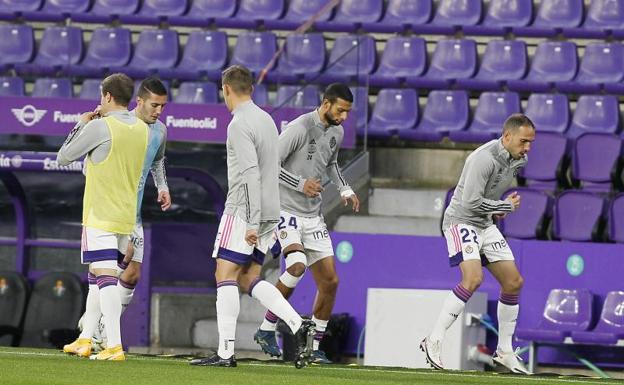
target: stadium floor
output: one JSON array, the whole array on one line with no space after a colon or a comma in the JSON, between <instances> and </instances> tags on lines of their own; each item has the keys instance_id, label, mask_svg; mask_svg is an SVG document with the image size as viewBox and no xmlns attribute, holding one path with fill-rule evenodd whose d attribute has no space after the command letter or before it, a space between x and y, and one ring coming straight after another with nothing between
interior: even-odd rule
<instances>
[{"instance_id":1,"label":"stadium floor","mask_svg":"<svg viewBox=\"0 0 624 385\"><path fill-rule=\"evenodd\" d=\"M126 362L97 362L68 356L57 350L14 348L0 348L0 384L4 385L67 384L116 384L151 385L162 384L175 385L212 384L227 385L232 384L275 385L282 384L329 385L336 384L343 385L356 384L360 385L387 384L503 384L588 384L592 385L623 384L623 381L583 377L535 376L531 377L474 372L444 372L429 370L416 370L334 365L324 367L314 366L299 370L290 365L271 362L253 361L239 362L238 368L210 368L189 366L187 358L155 356L129 355Z\"/></svg>"}]
</instances>

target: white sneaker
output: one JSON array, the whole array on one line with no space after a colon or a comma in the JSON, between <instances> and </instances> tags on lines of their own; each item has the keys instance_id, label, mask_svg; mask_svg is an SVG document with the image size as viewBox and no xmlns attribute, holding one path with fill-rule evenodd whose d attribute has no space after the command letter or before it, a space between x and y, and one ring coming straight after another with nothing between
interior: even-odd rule
<instances>
[{"instance_id":1,"label":"white sneaker","mask_svg":"<svg viewBox=\"0 0 624 385\"><path fill-rule=\"evenodd\" d=\"M103 351L106 347L107 343L107 339L105 326L103 321L103 317L101 317L97 327L92 338L92 348L93 352L98 352Z\"/></svg>"},{"instance_id":2,"label":"white sneaker","mask_svg":"<svg viewBox=\"0 0 624 385\"><path fill-rule=\"evenodd\" d=\"M519 348L514 352L504 353L498 350L496 352L493 357L493 361L508 368L511 372L519 374L531 375L532 373L527 370L521 362L522 358L518 354Z\"/></svg>"},{"instance_id":3,"label":"white sneaker","mask_svg":"<svg viewBox=\"0 0 624 385\"><path fill-rule=\"evenodd\" d=\"M440 356L441 350L441 341L432 341L427 337L420 343L420 348L425 354L427 363L428 363L435 369L441 370L444 369Z\"/></svg>"}]
</instances>

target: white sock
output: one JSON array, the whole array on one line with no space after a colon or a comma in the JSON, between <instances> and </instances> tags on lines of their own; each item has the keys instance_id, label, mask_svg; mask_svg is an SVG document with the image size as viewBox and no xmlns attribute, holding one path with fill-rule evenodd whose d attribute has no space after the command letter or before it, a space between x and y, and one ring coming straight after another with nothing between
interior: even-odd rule
<instances>
[{"instance_id":1,"label":"white sock","mask_svg":"<svg viewBox=\"0 0 624 385\"><path fill-rule=\"evenodd\" d=\"M437 341L443 341L446 332L465 308L465 304L472 294L472 293L465 289L459 284L458 284L446 298L433 330L429 336L430 340Z\"/></svg>"},{"instance_id":2,"label":"white sock","mask_svg":"<svg viewBox=\"0 0 624 385\"><path fill-rule=\"evenodd\" d=\"M517 319L519 312L518 295L501 294L501 298L499 300L497 308L497 314L499 327L498 328L499 333L497 350L503 353L508 353L513 352L512 339L516 327Z\"/></svg>"},{"instance_id":3,"label":"white sock","mask_svg":"<svg viewBox=\"0 0 624 385\"><path fill-rule=\"evenodd\" d=\"M236 281L223 281L218 283L217 288L217 299L216 304L219 341L218 354L220 358L228 359L234 355L235 336L237 320L240 310L240 301L238 285Z\"/></svg>"},{"instance_id":4,"label":"white sock","mask_svg":"<svg viewBox=\"0 0 624 385\"><path fill-rule=\"evenodd\" d=\"M316 326L315 329L315 334L313 344L313 350L319 350L319 346L324 336L327 327L328 321L329 320L320 320L313 316L312 319Z\"/></svg>"},{"instance_id":5,"label":"white sock","mask_svg":"<svg viewBox=\"0 0 624 385\"><path fill-rule=\"evenodd\" d=\"M260 301L262 305L283 320L290 328L294 334L301 327L302 320L300 316L292 307L275 286L263 280L257 280L250 286L250 295Z\"/></svg>"},{"instance_id":6,"label":"white sock","mask_svg":"<svg viewBox=\"0 0 624 385\"><path fill-rule=\"evenodd\" d=\"M132 300L136 284L134 285L128 283L124 281L120 278L117 287L119 291L122 309L122 313L124 312L129 304Z\"/></svg>"},{"instance_id":7,"label":"white sock","mask_svg":"<svg viewBox=\"0 0 624 385\"><path fill-rule=\"evenodd\" d=\"M112 276L102 275L97 277L100 297L100 304L102 315L105 320L105 327L107 338L107 348L111 348L121 344L120 320L121 314L121 303L117 286L117 278Z\"/></svg>"},{"instance_id":8,"label":"white sock","mask_svg":"<svg viewBox=\"0 0 624 385\"><path fill-rule=\"evenodd\" d=\"M269 310L266 311L265 317L260 327L260 330L267 331L276 331L277 323L279 319L279 317L278 317Z\"/></svg>"},{"instance_id":9,"label":"white sock","mask_svg":"<svg viewBox=\"0 0 624 385\"><path fill-rule=\"evenodd\" d=\"M92 339L99 322L101 316L99 288L98 288L97 284L89 284L89 288L86 303L86 307L83 322L83 328L79 338L86 339Z\"/></svg>"}]
</instances>

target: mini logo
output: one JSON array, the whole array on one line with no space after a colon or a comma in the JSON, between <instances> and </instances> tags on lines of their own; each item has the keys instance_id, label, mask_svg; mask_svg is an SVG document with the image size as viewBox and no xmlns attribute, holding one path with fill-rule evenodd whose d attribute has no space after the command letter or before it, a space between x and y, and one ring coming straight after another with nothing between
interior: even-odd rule
<instances>
[{"instance_id":1,"label":"mini logo","mask_svg":"<svg viewBox=\"0 0 624 385\"><path fill-rule=\"evenodd\" d=\"M516 177L517 177L519 171L517 168L513 170L513 176Z\"/></svg>"},{"instance_id":2,"label":"mini logo","mask_svg":"<svg viewBox=\"0 0 624 385\"><path fill-rule=\"evenodd\" d=\"M30 105L26 105L20 109L16 108L10 109L18 121L28 128L39 122L43 117L46 114L47 110L37 110L34 106Z\"/></svg>"},{"instance_id":3,"label":"mini logo","mask_svg":"<svg viewBox=\"0 0 624 385\"><path fill-rule=\"evenodd\" d=\"M280 231L280 233L279 238L282 239L282 240L287 238L287 232L285 231Z\"/></svg>"},{"instance_id":4,"label":"mini logo","mask_svg":"<svg viewBox=\"0 0 624 385\"><path fill-rule=\"evenodd\" d=\"M63 284L63 281L61 280L57 280L55 285L53 289L54 292L57 297L61 297L66 289Z\"/></svg>"},{"instance_id":5,"label":"mini logo","mask_svg":"<svg viewBox=\"0 0 624 385\"><path fill-rule=\"evenodd\" d=\"M8 290L8 286L5 278L0 278L0 295L4 295L7 291Z\"/></svg>"},{"instance_id":6,"label":"mini logo","mask_svg":"<svg viewBox=\"0 0 624 385\"><path fill-rule=\"evenodd\" d=\"M337 142L335 137L333 135L330 140L330 148L332 148L332 149L336 146Z\"/></svg>"},{"instance_id":7,"label":"mini logo","mask_svg":"<svg viewBox=\"0 0 624 385\"><path fill-rule=\"evenodd\" d=\"M466 246L464 250L466 252L464 253L471 254L473 251L473 247L471 245L467 245L469 246Z\"/></svg>"},{"instance_id":8,"label":"mini logo","mask_svg":"<svg viewBox=\"0 0 624 385\"><path fill-rule=\"evenodd\" d=\"M316 151L317 150L316 145L316 141L313 139L312 139L309 144L308 149L308 154L314 154Z\"/></svg>"},{"instance_id":9,"label":"mini logo","mask_svg":"<svg viewBox=\"0 0 624 385\"><path fill-rule=\"evenodd\" d=\"M20 168L22 164L23 160L23 158L19 155L14 155L11 159L11 165L15 168Z\"/></svg>"}]
</instances>

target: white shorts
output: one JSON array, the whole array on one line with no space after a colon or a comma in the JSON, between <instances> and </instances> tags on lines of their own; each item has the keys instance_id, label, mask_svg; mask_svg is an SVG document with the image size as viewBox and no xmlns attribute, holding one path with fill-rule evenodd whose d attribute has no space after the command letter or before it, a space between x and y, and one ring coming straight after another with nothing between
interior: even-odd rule
<instances>
[{"instance_id":1,"label":"white shorts","mask_svg":"<svg viewBox=\"0 0 624 385\"><path fill-rule=\"evenodd\" d=\"M507 242L502 234L494 224L484 229L480 229L471 225L457 224L444 229L444 233L447 243L450 266L456 266L466 260L480 260L483 266L494 262L506 260L514 260L513 254Z\"/></svg>"},{"instance_id":2,"label":"white shorts","mask_svg":"<svg viewBox=\"0 0 624 385\"><path fill-rule=\"evenodd\" d=\"M142 223L137 222L133 232L130 236L130 241L133 246L133 255L131 261L142 263L144 255L144 233Z\"/></svg>"},{"instance_id":3,"label":"white shorts","mask_svg":"<svg viewBox=\"0 0 624 385\"><path fill-rule=\"evenodd\" d=\"M224 214L221 218L214 246L212 258L221 258L240 265L245 265L253 261L261 265L263 264L265 255L269 248L275 242L275 223L261 223L258 233L258 244L255 246L249 246L245 240L245 236L247 229L247 223L236 215L230 215Z\"/></svg>"},{"instance_id":4,"label":"white shorts","mask_svg":"<svg viewBox=\"0 0 624 385\"><path fill-rule=\"evenodd\" d=\"M96 264L96 268L109 268L116 269L118 260L123 259L127 249L130 235L114 233L102 230L96 228L83 226L81 245L81 262L84 264Z\"/></svg>"},{"instance_id":5,"label":"white shorts","mask_svg":"<svg viewBox=\"0 0 624 385\"><path fill-rule=\"evenodd\" d=\"M322 259L333 256L334 252L329 232L322 216L310 217L300 217L281 210L281 217L277 229L277 237L282 249L282 250L293 244L302 244L307 258L308 267Z\"/></svg>"}]
</instances>

